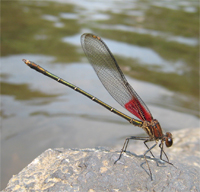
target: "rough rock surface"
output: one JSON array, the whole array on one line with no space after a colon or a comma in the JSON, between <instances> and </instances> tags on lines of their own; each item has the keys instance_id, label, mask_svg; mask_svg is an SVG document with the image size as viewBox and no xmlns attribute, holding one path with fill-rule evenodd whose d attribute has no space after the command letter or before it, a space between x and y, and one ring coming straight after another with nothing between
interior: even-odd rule
<instances>
[{"instance_id":1,"label":"rough rock surface","mask_svg":"<svg viewBox=\"0 0 200 192\"><path fill-rule=\"evenodd\" d=\"M174 146L167 151L170 155L170 160L174 165L174 166L164 163L156 159L147 159L153 175L153 179L152 181L149 175L149 171L145 162L144 158L133 153L126 152L118 163L114 164L114 161L119 157L119 151L108 150L104 148L86 149L48 149L38 157L19 173L11 178L4 192L11 191L80 191L84 192L107 191L124 191L122 192L134 191L200 191L200 129L187 129L172 133L175 139ZM142 147L143 143L136 142L130 148L138 150Z\"/></svg>"}]
</instances>

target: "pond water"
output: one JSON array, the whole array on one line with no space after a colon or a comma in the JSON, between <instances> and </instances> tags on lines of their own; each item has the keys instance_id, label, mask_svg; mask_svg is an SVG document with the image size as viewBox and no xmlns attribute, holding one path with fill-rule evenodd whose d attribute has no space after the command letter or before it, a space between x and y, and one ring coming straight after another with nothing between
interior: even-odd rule
<instances>
[{"instance_id":1,"label":"pond water","mask_svg":"<svg viewBox=\"0 0 200 192\"><path fill-rule=\"evenodd\" d=\"M33 61L54 74L79 87L119 110L132 117L130 113L120 106L109 94L100 82L84 54L80 44L80 35L85 32L91 32L101 36L104 41L117 59L129 82L145 102L153 115L160 123L165 131L170 131L187 128L194 128L199 127L198 54L198 3L156 3L135 1L127 3L109 1L68 1L44 2L21 2L2 2L2 43L1 70L1 140L2 148L1 152L2 168L1 188L3 189L12 175L16 174L40 154L48 148L79 148L103 146L112 147L120 150L125 138L128 136L145 134L143 130L133 126L123 119L69 88L62 85L32 70L23 63L21 59L27 59ZM168 25L170 19L172 24ZM189 26L190 31L186 31Z\"/></svg>"}]
</instances>

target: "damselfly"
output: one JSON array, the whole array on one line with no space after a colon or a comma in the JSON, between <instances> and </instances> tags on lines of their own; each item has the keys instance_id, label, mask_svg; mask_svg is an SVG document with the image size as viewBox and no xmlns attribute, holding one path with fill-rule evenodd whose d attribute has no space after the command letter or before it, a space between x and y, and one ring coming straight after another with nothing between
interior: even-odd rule
<instances>
[{"instance_id":1,"label":"damselfly","mask_svg":"<svg viewBox=\"0 0 200 192\"><path fill-rule=\"evenodd\" d=\"M49 72L35 63L28 60L23 59L24 62L31 68L69 87L91 99L109 110L114 113L122 117L127 120L132 124L141 128L147 133L148 137L139 137L133 136L126 138L119 157L115 162L116 163L121 157L123 152L126 152L127 147L130 139L139 140L143 140L145 145L148 150L144 153L144 157L150 173L151 178L152 180L152 173L146 158L146 155L149 151L154 158L154 154L150 151L160 142L159 146L161 150L160 155L160 159L172 165L163 149L163 142L168 147L172 146L173 142L172 135L169 131L164 135L160 125L158 121L154 119L150 111L146 105L136 92L131 86L126 79L124 75L118 65L114 57L111 52L101 38L93 34L86 33L81 36L81 44L84 51L89 61L93 67L97 75L104 86L110 94L116 101L139 119L139 120L132 118L117 110L88 93L84 91L76 86L64 80ZM146 143L150 141L155 141L154 145L150 147ZM167 160L162 159L163 152Z\"/></svg>"}]
</instances>

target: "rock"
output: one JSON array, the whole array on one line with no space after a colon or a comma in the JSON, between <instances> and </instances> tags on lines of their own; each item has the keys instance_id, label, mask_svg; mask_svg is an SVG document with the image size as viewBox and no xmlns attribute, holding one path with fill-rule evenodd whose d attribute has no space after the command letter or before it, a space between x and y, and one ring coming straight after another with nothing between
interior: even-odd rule
<instances>
[{"instance_id":1,"label":"rock","mask_svg":"<svg viewBox=\"0 0 200 192\"><path fill-rule=\"evenodd\" d=\"M188 129L179 131L173 133L173 137L176 138L173 147L168 150L170 157L170 161L175 165L173 166L154 158L147 157L153 176L153 180L151 180L148 168L142 155L139 156L133 153L128 152L123 154L122 158L115 164L113 163L118 157L120 151L116 151L103 148L87 149L48 149L38 157L19 173L11 178L4 192L15 191L80 191L84 192L107 191L121 191L125 192L132 191L200 191L199 180L200 155L199 153L200 129ZM136 142L128 148L138 149L142 148L143 144L142 142Z\"/></svg>"}]
</instances>

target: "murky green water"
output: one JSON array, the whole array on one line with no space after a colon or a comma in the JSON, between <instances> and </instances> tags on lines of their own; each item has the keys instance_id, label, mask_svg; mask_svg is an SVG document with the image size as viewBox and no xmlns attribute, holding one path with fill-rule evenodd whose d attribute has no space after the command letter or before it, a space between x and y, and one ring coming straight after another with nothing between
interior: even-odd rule
<instances>
[{"instance_id":1,"label":"murky green water","mask_svg":"<svg viewBox=\"0 0 200 192\"><path fill-rule=\"evenodd\" d=\"M84 55L80 45L80 35L85 32L91 32L101 36L116 58L123 71L127 76L130 83L146 103L155 118L159 120L163 128L168 131L192 127L199 127L199 54L198 50L199 24L199 8L197 2L186 2L162 3L158 1L155 3L138 1L129 3L108 1L68 1L64 3L41 1L15 1L1 2L1 10L2 14L1 27L1 106L2 180L3 189L12 175L16 174L36 157L48 148L62 147L66 148L81 147L112 146L121 145L126 136L142 134L143 130L132 126L122 119L75 92L30 69L22 62L23 58L33 61L55 74L80 87L116 108L128 114L125 110L120 107L109 95L99 81Z\"/></svg>"}]
</instances>

